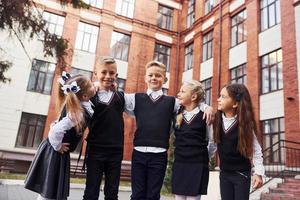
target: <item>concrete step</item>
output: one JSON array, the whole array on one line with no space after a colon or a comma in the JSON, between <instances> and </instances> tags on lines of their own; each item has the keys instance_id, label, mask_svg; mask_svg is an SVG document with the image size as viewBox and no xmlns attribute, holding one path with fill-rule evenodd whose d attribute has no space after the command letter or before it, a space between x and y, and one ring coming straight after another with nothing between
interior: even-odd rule
<instances>
[{"instance_id":1,"label":"concrete step","mask_svg":"<svg viewBox=\"0 0 300 200\"><path fill-rule=\"evenodd\" d=\"M270 193L265 193L261 195L261 200L300 200L300 197L297 197L292 194L286 194Z\"/></svg>"}]
</instances>

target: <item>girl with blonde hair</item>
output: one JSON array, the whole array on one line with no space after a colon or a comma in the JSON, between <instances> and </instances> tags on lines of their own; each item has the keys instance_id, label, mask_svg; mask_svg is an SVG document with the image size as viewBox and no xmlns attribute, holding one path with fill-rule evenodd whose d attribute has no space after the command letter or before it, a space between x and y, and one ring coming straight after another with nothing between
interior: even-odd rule
<instances>
[{"instance_id":1,"label":"girl with blonde hair","mask_svg":"<svg viewBox=\"0 0 300 200\"><path fill-rule=\"evenodd\" d=\"M61 110L59 120L51 126L48 136L39 146L27 174L25 181L25 188L33 191L39 193L38 199L48 199L65 200L69 195L70 167L70 152L75 150L80 140L87 125L93 114L92 106L89 99L95 95L95 90L91 81L86 77L82 75L77 75L72 77L64 71L59 81L62 87L59 87L59 98L62 102Z\"/></svg>"},{"instance_id":2,"label":"girl with blonde hair","mask_svg":"<svg viewBox=\"0 0 300 200\"><path fill-rule=\"evenodd\" d=\"M174 162L172 172L172 191L175 195L175 200L200 200L201 195L207 194L207 190L209 175L209 169L208 167L209 159L214 153L216 149L212 137L211 126L208 126L203 118L204 113L200 110L199 105L204 99L204 91L200 82L195 80L190 80L192 81L184 82L177 96L181 107L176 117L175 132L175 140L174 144L175 148L174 153Z\"/></svg>"}]
</instances>

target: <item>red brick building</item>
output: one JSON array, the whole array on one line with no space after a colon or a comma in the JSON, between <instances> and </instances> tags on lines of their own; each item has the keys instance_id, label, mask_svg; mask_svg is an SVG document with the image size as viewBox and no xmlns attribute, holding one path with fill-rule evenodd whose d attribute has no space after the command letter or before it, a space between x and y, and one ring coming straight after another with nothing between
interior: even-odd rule
<instances>
[{"instance_id":1,"label":"red brick building","mask_svg":"<svg viewBox=\"0 0 300 200\"><path fill-rule=\"evenodd\" d=\"M231 82L240 82L246 84L250 91L255 109L256 119L260 126L260 132L259 139L265 149L282 139L294 141L300 141L299 115L300 63L300 0L222 0L220 5L219 0L84 0L91 5L91 9L74 9L69 5L61 6L58 0L34 0L38 6L51 31L69 40L70 45L73 50L67 60L70 73L85 73L92 77L92 73L96 60L102 55L111 55L117 59L120 89L128 93L145 91L146 87L144 82L145 64L154 59L161 61L167 65L168 69L167 75L169 80L164 86L164 90L170 95L176 95L182 81L189 79L196 79L202 82L206 91L206 103L211 105L215 108L219 91L224 84ZM12 130L7 124L3 124L3 130L9 130L13 134L1 135L6 139L0 147L11 152L26 152L31 155L42 138L47 136L50 123L57 117L54 111L55 103L55 80L59 74L58 70L54 71L55 60L43 57L34 51L31 55L33 62L26 61L27 68L25 72L26 78L16 76L14 80L21 81L27 88L18 88L23 96L19 102L15 117L9 120L14 127ZM135 127L134 120L124 115L126 124L124 160L131 160L132 143ZM41 66L47 66L48 79L42 84L42 89L38 89L37 74L41 74ZM277 153L267 158L270 163L278 163L286 161L284 153ZM44 104L39 107L28 102L28 96L36 100L45 98ZM36 124L42 124L39 129L34 124L34 136L31 136L29 118L36 120ZM30 49L40 48L40 41L38 40L27 44ZM14 86L4 86L0 91L11 90ZM15 68L22 64L16 62L12 68ZM9 102L8 98L1 101L5 104ZM8 109L15 110L13 105ZM34 76L33 70L38 71ZM273 146L270 151L274 151Z\"/></svg>"}]
</instances>

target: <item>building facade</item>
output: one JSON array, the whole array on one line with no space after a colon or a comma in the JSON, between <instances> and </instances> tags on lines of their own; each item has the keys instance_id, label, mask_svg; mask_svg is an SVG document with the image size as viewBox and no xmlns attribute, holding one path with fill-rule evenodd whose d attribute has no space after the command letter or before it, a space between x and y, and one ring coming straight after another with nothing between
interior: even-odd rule
<instances>
[{"instance_id":1,"label":"building facade","mask_svg":"<svg viewBox=\"0 0 300 200\"><path fill-rule=\"evenodd\" d=\"M190 79L200 80L205 88L206 96L206 103L216 108L216 101L220 90L226 83L237 82L246 84L251 94L255 110L255 116L260 128L258 137L264 149L270 148L272 154L274 144L281 140L300 141L299 115L300 65L300 0L223 0L219 4L219 0L83 0L91 5L90 9L75 9L68 5L62 5L56 0L34 0L37 6L36 12L42 15L50 31L69 40L72 51L67 58L67 70L73 73L83 73L93 78L92 73L97 59L104 55L111 55L117 60L119 89L129 93L145 91L146 86L144 82L145 64L154 59L166 63L168 81L163 87L167 95L176 95L182 81ZM0 84L0 117L1 137L0 148L2 157L17 158L25 161L30 160L41 140L47 136L50 123L56 119L55 104L56 79L59 75L54 58L43 56L41 39L27 40L25 35L23 42L25 52L17 38L8 36L7 32L0 32L0 46L5 50L1 56L12 61L13 65L6 75L13 80L8 84ZM125 124L125 147L124 160L130 160L135 126L134 120L124 114ZM279 163L285 160L285 153L275 153L266 159L271 163Z\"/></svg>"}]
</instances>

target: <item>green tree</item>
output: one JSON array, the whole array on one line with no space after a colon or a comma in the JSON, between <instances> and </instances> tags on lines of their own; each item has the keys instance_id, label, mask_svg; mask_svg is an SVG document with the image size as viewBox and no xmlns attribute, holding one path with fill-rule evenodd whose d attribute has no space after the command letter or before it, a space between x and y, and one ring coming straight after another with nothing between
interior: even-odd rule
<instances>
[{"instance_id":1,"label":"green tree","mask_svg":"<svg viewBox=\"0 0 300 200\"><path fill-rule=\"evenodd\" d=\"M41 13L32 12L37 6L33 0L0 0L0 31L8 31L11 35L15 35L18 39L27 55L26 50L23 44L21 35L28 32L31 40L35 35L42 35L40 34L42 31L44 37L43 40L43 50L45 56L55 56L57 59L57 66L62 67L66 65L65 57L71 49L68 49L68 42L66 39L58 37L55 35L50 33L46 28L46 24L42 17ZM11 80L7 76L6 78L4 73L12 66L12 63L7 60L0 58L0 82L6 83ZM59 0L62 5L68 4L72 4L74 8L89 8L89 6L80 0ZM0 48L0 52L3 52L4 50Z\"/></svg>"}]
</instances>

